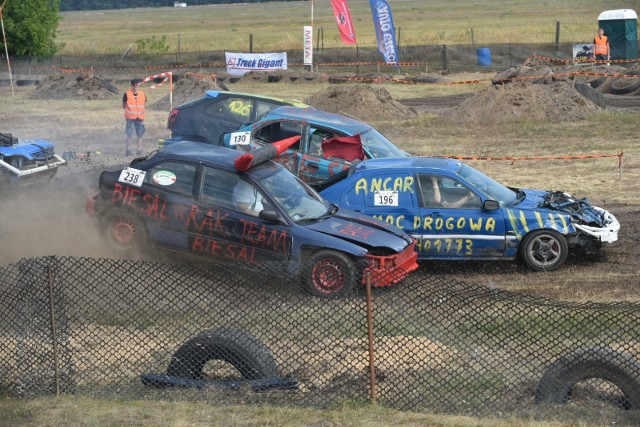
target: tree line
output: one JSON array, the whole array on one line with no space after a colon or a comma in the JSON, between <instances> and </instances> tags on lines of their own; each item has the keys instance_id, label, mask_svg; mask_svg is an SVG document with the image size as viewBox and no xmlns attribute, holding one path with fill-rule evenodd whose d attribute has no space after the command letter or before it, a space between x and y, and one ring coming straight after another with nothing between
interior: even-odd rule
<instances>
[{"instance_id":1,"label":"tree line","mask_svg":"<svg viewBox=\"0 0 640 427\"><path fill-rule=\"evenodd\" d=\"M93 10L120 9L142 7L173 7L175 0L59 0L59 11ZM281 0L177 0L188 4L188 6L218 4L241 3L257 3L275 1L283 1ZM307 0L287 0L290 1L309 1Z\"/></svg>"}]
</instances>

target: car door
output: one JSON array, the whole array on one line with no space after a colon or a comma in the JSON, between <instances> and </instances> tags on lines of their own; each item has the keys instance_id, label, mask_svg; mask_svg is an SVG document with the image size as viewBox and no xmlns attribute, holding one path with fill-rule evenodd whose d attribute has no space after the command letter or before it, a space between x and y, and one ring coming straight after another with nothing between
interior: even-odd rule
<instances>
[{"instance_id":1,"label":"car door","mask_svg":"<svg viewBox=\"0 0 640 427\"><path fill-rule=\"evenodd\" d=\"M158 245L181 251L188 250L187 233L185 220L195 202L195 187L198 165L193 163L179 161L167 160L156 164L147 170L141 190L140 198L142 202L140 212L144 216L150 239Z\"/></svg>"},{"instance_id":2,"label":"car door","mask_svg":"<svg viewBox=\"0 0 640 427\"><path fill-rule=\"evenodd\" d=\"M235 131L245 124L255 121L257 112L257 104L254 99L246 97L233 95L231 96L221 96L217 98L212 98L208 101L185 110L179 114L180 122L175 132L184 138L216 145L222 145L221 139L223 134ZM262 109L266 108L263 104Z\"/></svg>"},{"instance_id":3,"label":"car door","mask_svg":"<svg viewBox=\"0 0 640 427\"><path fill-rule=\"evenodd\" d=\"M443 175L422 173L415 176L419 187L420 207L420 216L414 219L414 228L412 233L418 240L417 246L420 258L433 259L487 259L500 258L504 255L506 238L504 218L501 210L486 211L482 209L483 196L460 180ZM435 196L440 192L440 200Z\"/></svg>"},{"instance_id":4,"label":"car door","mask_svg":"<svg viewBox=\"0 0 640 427\"><path fill-rule=\"evenodd\" d=\"M314 126L309 126L306 139L301 142L299 157L299 165L297 174L300 179L311 186L318 186L346 168L347 169L351 166L351 162L341 157L330 157L325 154L322 147L322 142L336 137L345 136L344 134L330 129L325 129Z\"/></svg>"},{"instance_id":5,"label":"car door","mask_svg":"<svg viewBox=\"0 0 640 427\"><path fill-rule=\"evenodd\" d=\"M290 228L284 220L280 223L274 223L263 220L258 216L259 210L252 214L244 212L239 208L236 199L238 185L245 185L264 208L269 208L269 200L254 183L234 173L211 167L203 166L201 190L198 203L190 214L188 225L190 251L197 256L213 259L234 261L255 265L265 262L282 261L288 260L291 247Z\"/></svg>"}]
</instances>

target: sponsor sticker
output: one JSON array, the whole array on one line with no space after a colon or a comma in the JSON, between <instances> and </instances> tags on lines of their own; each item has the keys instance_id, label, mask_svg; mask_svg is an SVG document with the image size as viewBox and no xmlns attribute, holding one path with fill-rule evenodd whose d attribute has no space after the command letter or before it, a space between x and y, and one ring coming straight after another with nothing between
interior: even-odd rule
<instances>
[{"instance_id":1,"label":"sponsor sticker","mask_svg":"<svg viewBox=\"0 0 640 427\"><path fill-rule=\"evenodd\" d=\"M176 176L173 172L166 170L160 170L155 172L152 178L154 183L164 186L168 186L174 184L176 181Z\"/></svg>"}]
</instances>

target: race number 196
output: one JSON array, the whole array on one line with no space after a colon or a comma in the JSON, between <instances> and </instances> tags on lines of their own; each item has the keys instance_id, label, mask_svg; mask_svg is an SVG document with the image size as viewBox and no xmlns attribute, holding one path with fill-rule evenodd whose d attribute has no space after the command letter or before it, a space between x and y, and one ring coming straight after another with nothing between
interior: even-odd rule
<instances>
[{"instance_id":1,"label":"race number 196","mask_svg":"<svg viewBox=\"0 0 640 427\"><path fill-rule=\"evenodd\" d=\"M398 191L375 191L374 194L374 206L398 206Z\"/></svg>"},{"instance_id":2,"label":"race number 196","mask_svg":"<svg viewBox=\"0 0 640 427\"><path fill-rule=\"evenodd\" d=\"M234 146L237 145L249 145L250 141L251 132L250 131L247 131L243 132L234 132L230 134L230 145Z\"/></svg>"},{"instance_id":3,"label":"race number 196","mask_svg":"<svg viewBox=\"0 0 640 427\"><path fill-rule=\"evenodd\" d=\"M145 174L146 176L146 171L136 169L127 167L128 168L123 169L117 181L139 187L141 186L144 180Z\"/></svg>"}]
</instances>

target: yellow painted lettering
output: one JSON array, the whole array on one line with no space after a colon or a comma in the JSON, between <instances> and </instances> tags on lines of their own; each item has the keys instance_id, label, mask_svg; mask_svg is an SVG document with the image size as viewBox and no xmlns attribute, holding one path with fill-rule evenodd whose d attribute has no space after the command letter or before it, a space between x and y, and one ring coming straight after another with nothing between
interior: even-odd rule
<instances>
[{"instance_id":1,"label":"yellow painted lettering","mask_svg":"<svg viewBox=\"0 0 640 427\"><path fill-rule=\"evenodd\" d=\"M371 182L371 188L370 190L371 192L380 191L382 190L382 179L378 178L374 178Z\"/></svg>"},{"instance_id":2,"label":"yellow painted lettering","mask_svg":"<svg viewBox=\"0 0 640 427\"><path fill-rule=\"evenodd\" d=\"M419 216L414 216L413 219L413 229L417 230L421 226L422 220L423 219Z\"/></svg>"},{"instance_id":3,"label":"yellow painted lettering","mask_svg":"<svg viewBox=\"0 0 640 427\"><path fill-rule=\"evenodd\" d=\"M456 225L458 229L464 229L466 225L466 218L462 217L461 216L458 220Z\"/></svg>"},{"instance_id":4,"label":"yellow painted lettering","mask_svg":"<svg viewBox=\"0 0 640 427\"><path fill-rule=\"evenodd\" d=\"M444 222L443 218L441 217L437 217L435 220L435 228L436 230L440 230L443 228Z\"/></svg>"},{"instance_id":5,"label":"yellow painted lettering","mask_svg":"<svg viewBox=\"0 0 640 427\"><path fill-rule=\"evenodd\" d=\"M474 222L473 218L469 218L469 221L471 230L476 231L480 231L482 227L482 218L478 218L477 222Z\"/></svg>"},{"instance_id":6,"label":"yellow painted lettering","mask_svg":"<svg viewBox=\"0 0 640 427\"><path fill-rule=\"evenodd\" d=\"M399 215L396 219L396 227L403 229L404 227L403 223L405 218L405 216L403 215Z\"/></svg>"},{"instance_id":7,"label":"yellow painted lettering","mask_svg":"<svg viewBox=\"0 0 640 427\"><path fill-rule=\"evenodd\" d=\"M426 230L432 230L433 217L425 217L424 219L424 223L423 228Z\"/></svg>"},{"instance_id":8,"label":"yellow painted lettering","mask_svg":"<svg viewBox=\"0 0 640 427\"><path fill-rule=\"evenodd\" d=\"M367 192L367 188L368 188L366 179L364 178L362 178L358 180L355 185L355 193L357 194L361 191L363 191L366 196Z\"/></svg>"},{"instance_id":9,"label":"yellow painted lettering","mask_svg":"<svg viewBox=\"0 0 640 427\"><path fill-rule=\"evenodd\" d=\"M385 191L390 191L391 189L388 185L392 178L390 177L386 177L388 178L384 178L382 186Z\"/></svg>"},{"instance_id":10,"label":"yellow painted lettering","mask_svg":"<svg viewBox=\"0 0 640 427\"><path fill-rule=\"evenodd\" d=\"M401 177L397 177L394 182L394 185L393 190L396 191L402 191L403 189L403 178Z\"/></svg>"},{"instance_id":11,"label":"yellow painted lettering","mask_svg":"<svg viewBox=\"0 0 640 427\"><path fill-rule=\"evenodd\" d=\"M454 218L450 217L446 219L445 224L447 230L453 230L454 228Z\"/></svg>"},{"instance_id":12,"label":"yellow painted lettering","mask_svg":"<svg viewBox=\"0 0 640 427\"><path fill-rule=\"evenodd\" d=\"M492 232L496 231L495 230L496 223L495 218L490 217L489 219L488 217L485 227L485 231Z\"/></svg>"},{"instance_id":13,"label":"yellow painted lettering","mask_svg":"<svg viewBox=\"0 0 640 427\"><path fill-rule=\"evenodd\" d=\"M404 181L404 186L403 191L408 191L412 193L414 192L413 187L414 180L412 176L408 176L410 177L406 177Z\"/></svg>"}]
</instances>

